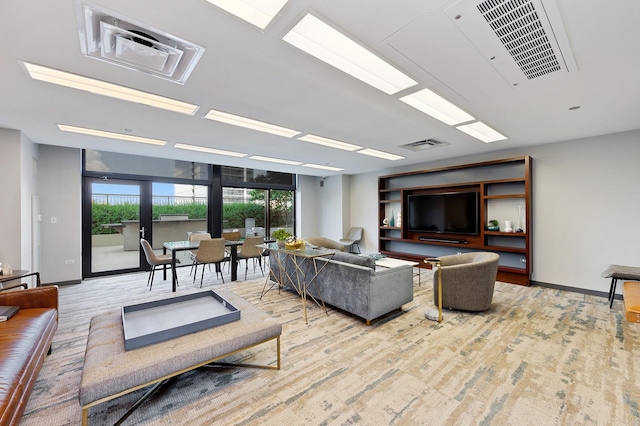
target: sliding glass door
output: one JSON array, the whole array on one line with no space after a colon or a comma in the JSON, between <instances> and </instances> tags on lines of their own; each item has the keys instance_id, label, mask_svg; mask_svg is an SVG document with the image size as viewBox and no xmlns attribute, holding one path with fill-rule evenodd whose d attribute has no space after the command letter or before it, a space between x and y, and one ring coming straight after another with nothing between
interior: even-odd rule
<instances>
[{"instance_id":1,"label":"sliding glass door","mask_svg":"<svg viewBox=\"0 0 640 426\"><path fill-rule=\"evenodd\" d=\"M100 276L107 272L140 270L141 265L140 240L142 227L140 222L141 214L141 183L136 181L118 180L85 179L85 186L86 193L85 206L90 212L90 227L89 244L84 248L89 250L89 255L83 257L85 276Z\"/></svg>"}]
</instances>

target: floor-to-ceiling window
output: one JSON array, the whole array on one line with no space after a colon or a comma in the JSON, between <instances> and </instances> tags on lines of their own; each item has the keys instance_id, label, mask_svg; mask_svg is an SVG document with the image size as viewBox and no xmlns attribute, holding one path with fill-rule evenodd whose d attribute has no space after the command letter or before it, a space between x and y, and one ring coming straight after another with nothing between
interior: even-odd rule
<instances>
[{"instance_id":1,"label":"floor-to-ceiling window","mask_svg":"<svg viewBox=\"0 0 640 426\"><path fill-rule=\"evenodd\" d=\"M140 248L140 238L148 239L156 253L161 253L163 242L185 240L190 232L209 232L214 236L219 236L225 230L239 229L243 235L270 235L270 231L283 227L293 231L295 178L292 174L214 165L176 160L144 157L90 150L84 151L83 241L83 277L88 277L141 270L147 270L149 266Z\"/></svg>"},{"instance_id":2,"label":"floor-to-ceiling window","mask_svg":"<svg viewBox=\"0 0 640 426\"><path fill-rule=\"evenodd\" d=\"M140 239L145 238L157 253L161 253L164 241L186 240L189 232L206 231L209 227L209 189L211 185L211 166L206 164L167 159L160 159L89 150L84 152L83 247L83 277L88 277L149 269L140 245Z\"/></svg>"},{"instance_id":3,"label":"floor-to-ceiling window","mask_svg":"<svg viewBox=\"0 0 640 426\"><path fill-rule=\"evenodd\" d=\"M270 236L274 230L284 228L293 234L295 213L294 206L295 175L261 170L223 166L221 179L223 188L223 229L228 230L239 230L242 235Z\"/></svg>"}]
</instances>

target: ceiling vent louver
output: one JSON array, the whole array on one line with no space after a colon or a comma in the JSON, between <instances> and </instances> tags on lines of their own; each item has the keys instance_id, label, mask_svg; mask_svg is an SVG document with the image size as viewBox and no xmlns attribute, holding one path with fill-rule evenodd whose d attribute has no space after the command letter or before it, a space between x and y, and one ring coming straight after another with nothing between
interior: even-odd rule
<instances>
[{"instance_id":1,"label":"ceiling vent louver","mask_svg":"<svg viewBox=\"0 0 640 426\"><path fill-rule=\"evenodd\" d=\"M179 83L183 85L206 49L197 45L156 29L115 14L84 1L76 1L76 9L81 48L82 53L87 56L132 69L145 72L155 76Z\"/></svg>"},{"instance_id":2,"label":"ceiling vent louver","mask_svg":"<svg viewBox=\"0 0 640 426\"><path fill-rule=\"evenodd\" d=\"M553 49L550 40L542 23L541 18L532 2L527 0L488 0L480 3L477 7L487 22L528 79L539 77L543 75L561 70L560 61Z\"/></svg>"},{"instance_id":3,"label":"ceiling vent louver","mask_svg":"<svg viewBox=\"0 0 640 426\"><path fill-rule=\"evenodd\" d=\"M487 60L494 69L512 86L546 77L559 76L567 72L576 71L577 67L556 0L486 0L479 2L475 0L461 0L444 10L450 19Z\"/></svg>"},{"instance_id":4,"label":"ceiling vent louver","mask_svg":"<svg viewBox=\"0 0 640 426\"><path fill-rule=\"evenodd\" d=\"M437 140L437 139L431 138L419 141L410 143L403 145L398 146L412 151L420 151L433 148L449 145L449 143Z\"/></svg>"}]
</instances>

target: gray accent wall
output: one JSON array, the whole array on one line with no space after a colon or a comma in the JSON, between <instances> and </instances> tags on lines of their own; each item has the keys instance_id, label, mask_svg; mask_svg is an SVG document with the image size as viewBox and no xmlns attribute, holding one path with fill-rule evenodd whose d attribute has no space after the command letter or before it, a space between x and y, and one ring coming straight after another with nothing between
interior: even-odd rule
<instances>
[{"instance_id":1,"label":"gray accent wall","mask_svg":"<svg viewBox=\"0 0 640 426\"><path fill-rule=\"evenodd\" d=\"M77 149L45 145L40 145L40 171L39 175L40 203L41 212L43 217L42 226L42 240L41 273L44 283L62 283L80 281L82 277L81 210L82 179L81 174L81 150ZM56 223L52 223L51 217L56 217Z\"/></svg>"}]
</instances>

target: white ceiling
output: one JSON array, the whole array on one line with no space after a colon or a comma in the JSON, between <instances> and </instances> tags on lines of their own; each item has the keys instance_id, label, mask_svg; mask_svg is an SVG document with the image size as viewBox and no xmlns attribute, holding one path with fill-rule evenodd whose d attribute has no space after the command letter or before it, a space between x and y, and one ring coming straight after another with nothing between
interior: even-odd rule
<instances>
[{"instance_id":1,"label":"white ceiling","mask_svg":"<svg viewBox=\"0 0 640 426\"><path fill-rule=\"evenodd\" d=\"M550 14L558 12L552 29L561 37L565 30L568 43L563 52L575 60L575 66L532 80L516 76L517 86L497 70L513 65L502 46L462 31L472 21L468 14L477 1L406 0L401 2L380 0L290 0L264 32L203 0L96 0L94 4L207 48L184 86L81 55L74 0L33 0L5 2L0 24L0 127L21 130L32 142L324 176L336 174L320 170L178 150L172 146L177 142L344 168L343 174L354 174L453 157L640 129L640 1L632 0L583 1L579 0L538 0ZM310 10L419 82L417 86L391 96L323 63L281 40L284 35ZM201 106L193 117L32 80L19 62L26 61L172 98ZM507 140L485 144L406 105L397 98L427 87L507 136ZM321 136L401 155L404 160L390 161L227 125L202 118L212 108ZM121 133L130 128L133 135L170 141L161 147L61 132L57 123ZM432 137L450 143L446 146L415 152L398 146ZM459 21L448 16L459 9L465 12ZM489 50L497 59L486 58Z\"/></svg>"}]
</instances>

